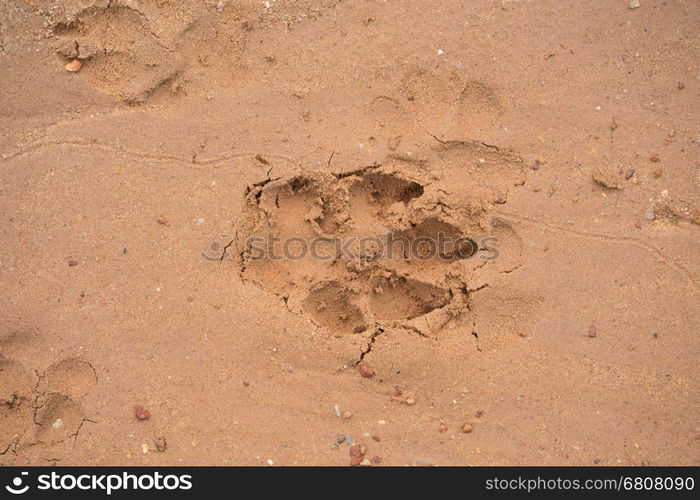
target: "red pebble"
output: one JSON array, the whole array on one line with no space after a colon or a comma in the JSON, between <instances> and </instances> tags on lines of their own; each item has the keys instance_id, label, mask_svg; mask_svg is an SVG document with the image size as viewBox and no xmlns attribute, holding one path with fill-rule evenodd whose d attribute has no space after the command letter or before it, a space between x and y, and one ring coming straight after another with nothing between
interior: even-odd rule
<instances>
[{"instance_id":1,"label":"red pebble","mask_svg":"<svg viewBox=\"0 0 700 500\"><path fill-rule=\"evenodd\" d=\"M364 364L361 364L358 368L359 371L362 376L366 378L372 378L375 374L375 372L373 368L368 365Z\"/></svg>"},{"instance_id":2,"label":"red pebble","mask_svg":"<svg viewBox=\"0 0 700 500\"><path fill-rule=\"evenodd\" d=\"M357 466L361 463L364 458L364 453L363 455L361 447L359 444L355 444L350 447L349 451L350 459L350 466Z\"/></svg>"},{"instance_id":3,"label":"red pebble","mask_svg":"<svg viewBox=\"0 0 700 500\"><path fill-rule=\"evenodd\" d=\"M137 419L141 421L143 421L149 419L151 415L149 411L142 406L140 405L135 405L134 408L134 414Z\"/></svg>"},{"instance_id":4,"label":"red pebble","mask_svg":"<svg viewBox=\"0 0 700 500\"><path fill-rule=\"evenodd\" d=\"M597 329L594 324L589 327L588 333L588 337L593 338L595 338L597 335Z\"/></svg>"}]
</instances>

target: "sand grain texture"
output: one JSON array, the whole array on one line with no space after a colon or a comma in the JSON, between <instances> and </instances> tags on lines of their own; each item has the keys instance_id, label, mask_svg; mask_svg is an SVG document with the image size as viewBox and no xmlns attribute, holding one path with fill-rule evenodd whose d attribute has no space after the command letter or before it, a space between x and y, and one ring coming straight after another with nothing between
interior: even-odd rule
<instances>
[{"instance_id":1,"label":"sand grain texture","mask_svg":"<svg viewBox=\"0 0 700 500\"><path fill-rule=\"evenodd\" d=\"M2 2L0 16L0 465L331 464L699 464L698 305L700 86L697 2L648 0L634 10L624 1L583 2L341 1L224 1L110 0ZM250 237L269 234L332 246L338 238L395 236L416 242L443 233L477 242L478 249L448 247L440 259L378 254L374 246L360 248L361 259L278 261L253 259ZM498 259L482 260L484 238L497 238ZM147 409L149 419L135 418L136 406Z\"/></svg>"}]
</instances>

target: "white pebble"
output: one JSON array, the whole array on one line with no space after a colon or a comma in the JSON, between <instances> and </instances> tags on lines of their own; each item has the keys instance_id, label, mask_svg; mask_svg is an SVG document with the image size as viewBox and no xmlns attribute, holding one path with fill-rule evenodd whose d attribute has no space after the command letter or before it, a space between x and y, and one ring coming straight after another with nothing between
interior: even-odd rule
<instances>
[{"instance_id":1,"label":"white pebble","mask_svg":"<svg viewBox=\"0 0 700 500\"><path fill-rule=\"evenodd\" d=\"M444 53L445 52L441 49L438 49L437 52L438 55L443 55Z\"/></svg>"},{"instance_id":2,"label":"white pebble","mask_svg":"<svg viewBox=\"0 0 700 500\"><path fill-rule=\"evenodd\" d=\"M267 464L270 466L274 465L274 464L273 460L269 459L267 459Z\"/></svg>"}]
</instances>

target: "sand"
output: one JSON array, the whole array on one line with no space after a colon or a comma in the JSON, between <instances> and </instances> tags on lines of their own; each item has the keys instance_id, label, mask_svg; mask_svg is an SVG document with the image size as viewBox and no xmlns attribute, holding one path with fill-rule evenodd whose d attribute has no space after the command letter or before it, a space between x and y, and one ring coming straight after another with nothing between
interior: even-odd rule
<instances>
[{"instance_id":1,"label":"sand","mask_svg":"<svg viewBox=\"0 0 700 500\"><path fill-rule=\"evenodd\" d=\"M295 1L19 0L0 4L0 465L164 465L169 464L370 465L450 464L683 465L700 463L698 380L700 310L698 298L700 87L697 1L642 0L634 10L623 0L594 2L306 0ZM267 238L293 242L304 258L273 258L254 244ZM442 236L452 238L442 247L420 247ZM391 253L386 237L409 245Z\"/></svg>"}]
</instances>

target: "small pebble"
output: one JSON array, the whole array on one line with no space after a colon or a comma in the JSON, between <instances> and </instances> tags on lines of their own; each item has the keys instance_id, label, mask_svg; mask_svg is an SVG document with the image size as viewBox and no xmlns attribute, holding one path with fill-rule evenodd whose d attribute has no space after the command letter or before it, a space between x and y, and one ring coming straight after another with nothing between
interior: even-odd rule
<instances>
[{"instance_id":1,"label":"small pebble","mask_svg":"<svg viewBox=\"0 0 700 500\"><path fill-rule=\"evenodd\" d=\"M461 431L464 433L469 433L473 432L474 428L474 427L472 424L468 423L464 423L461 428Z\"/></svg>"},{"instance_id":2,"label":"small pebble","mask_svg":"<svg viewBox=\"0 0 700 500\"><path fill-rule=\"evenodd\" d=\"M376 442L382 441L380 437L376 435L372 435L371 438Z\"/></svg>"},{"instance_id":3,"label":"small pebble","mask_svg":"<svg viewBox=\"0 0 700 500\"><path fill-rule=\"evenodd\" d=\"M334 412L336 416L336 417L340 418L341 414L339 405L337 404L335 404L333 408Z\"/></svg>"},{"instance_id":4,"label":"small pebble","mask_svg":"<svg viewBox=\"0 0 700 500\"><path fill-rule=\"evenodd\" d=\"M659 162L660 160L660 156L659 158L658 154L654 154L650 156L649 160L652 162Z\"/></svg>"},{"instance_id":5,"label":"small pebble","mask_svg":"<svg viewBox=\"0 0 700 500\"><path fill-rule=\"evenodd\" d=\"M539 168L547 163L547 159L543 157L537 157L534 162L532 166L532 170L538 170Z\"/></svg>"},{"instance_id":6,"label":"small pebble","mask_svg":"<svg viewBox=\"0 0 700 500\"><path fill-rule=\"evenodd\" d=\"M416 401L414 398L407 398L405 402L406 405L412 406L416 405L417 402Z\"/></svg>"},{"instance_id":7,"label":"small pebble","mask_svg":"<svg viewBox=\"0 0 700 500\"><path fill-rule=\"evenodd\" d=\"M630 168L630 169L627 170L624 176L625 180L628 180L634 176L635 172L635 170Z\"/></svg>"},{"instance_id":8,"label":"small pebble","mask_svg":"<svg viewBox=\"0 0 700 500\"><path fill-rule=\"evenodd\" d=\"M588 337L591 338L595 338L597 335L597 329L595 325L590 325L588 332Z\"/></svg>"},{"instance_id":9,"label":"small pebble","mask_svg":"<svg viewBox=\"0 0 700 500\"><path fill-rule=\"evenodd\" d=\"M69 267L74 267L78 265L79 263L78 261L74 260L68 260L68 262L67 262Z\"/></svg>"},{"instance_id":10,"label":"small pebble","mask_svg":"<svg viewBox=\"0 0 700 500\"><path fill-rule=\"evenodd\" d=\"M483 410L477 410L475 414L477 418L481 418L483 416L484 412Z\"/></svg>"},{"instance_id":11,"label":"small pebble","mask_svg":"<svg viewBox=\"0 0 700 500\"><path fill-rule=\"evenodd\" d=\"M368 365L364 364L360 364L362 365L359 365L358 369L362 377L367 378L372 378L375 374L375 372L373 368Z\"/></svg>"},{"instance_id":12,"label":"small pebble","mask_svg":"<svg viewBox=\"0 0 700 500\"><path fill-rule=\"evenodd\" d=\"M381 457L377 456L375 456L370 460L375 464L381 464L382 460Z\"/></svg>"},{"instance_id":13,"label":"small pebble","mask_svg":"<svg viewBox=\"0 0 700 500\"><path fill-rule=\"evenodd\" d=\"M637 222L634 223L635 228L640 229L642 229L642 227L641 223L637 221Z\"/></svg>"},{"instance_id":14,"label":"small pebble","mask_svg":"<svg viewBox=\"0 0 700 500\"><path fill-rule=\"evenodd\" d=\"M156 449L160 452L164 452L167 448L167 444L166 440L163 436L159 436L156 440L155 445L156 443Z\"/></svg>"},{"instance_id":15,"label":"small pebble","mask_svg":"<svg viewBox=\"0 0 700 500\"><path fill-rule=\"evenodd\" d=\"M653 210L648 210L645 214L644 216L646 220L651 221L655 220L655 214Z\"/></svg>"},{"instance_id":16,"label":"small pebble","mask_svg":"<svg viewBox=\"0 0 700 500\"><path fill-rule=\"evenodd\" d=\"M344 411L342 415L342 418L346 420L350 420L352 417L352 413L349 411Z\"/></svg>"},{"instance_id":17,"label":"small pebble","mask_svg":"<svg viewBox=\"0 0 700 500\"><path fill-rule=\"evenodd\" d=\"M224 2L222 1L218 1L216 5L216 11L220 13L224 10Z\"/></svg>"},{"instance_id":18,"label":"small pebble","mask_svg":"<svg viewBox=\"0 0 700 500\"><path fill-rule=\"evenodd\" d=\"M679 81L677 84L677 88L680 90L684 89L685 87L684 83Z\"/></svg>"},{"instance_id":19,"label":"small pebble","mask_svg":"<svg viewBox=\"0 0 700 500\"><path fill-rule=\"evenodd\" d=\"M353 441L353 440L352 436L349 436L349 435L345 437L345 444L347 445L351 445Z\"/></svg>"},{"instance_id":20,"label":"small pebble","mask_svg":"<svg viewBox=\"0 0 700 500\"><path fill-rule=\"evenodd\" d=\"M269 459L267 459L267 464L270 466L274 465L274 464L273 460Z\"/></svg>"},{"instance_id":21,"label":"small pebble","mask_svg":"<svg viewBox=\"0 0 700 500\"><path fill-rule=\"evenodd\" d=\"M640 7L640 1L638 0L631 0L629 3L629 8L632 9L636 9Z\"/></svg>"},{"instance_id":22,"label":"small pebble","mask_svg":"<svg viewBox=\"0 0 700 500\"><path fill-rule=\"evenodd\" d=\"M142 406L140 405L135 405L134 408L134 414L137 419L141 421L143 421L149 419L151 415L149 411Z\"/></svg>"},{"instance_id":23,"label":"small pebble","mask_svg":"<svg viewBox=\"0 0 700 500\"><path fill-rule=\"evenodd\" d=\"M338 435L336 438L337 445L338 444L342 444L345 442L346 436L344 435Z\"/></svg>"},{"instance_id":24,"label":"small pebble","mask_svg":"<svg viewBox=\"0 0 700 500\"><path fill-rule=\"evenodd\" d=\"M654 177L657 178L661 177L663 173L663 170L660 168L658 168L654 170Z\"/></svg>"},{"instance_id":25,"label":"small pebble","mask_svg":"<svg viewBox=\"0 0 700 500\"><path fill-rule=\"evenodd\" d=\"M447 431L448 430L448 426L443 422L441 422L438 427L438 431L441 433L443 433Z\"/></svg>"},{"instance_id":26,"label":"small pebble","mask_svg":"<svg viewBox=\"0 0 700 500\"><path fill-rule=\"evenodd\" d=\"M360 463L359 465L362 466L371 466L372 464L370 460L366 458L364 458Z\"/></svg>"},{"instance_id":27,"label":"small pebble","mask_svg":"<svg viewBox=\"0 0 700 500\"><path fill-rule=\"evenodd\" d=\"M66 64L64 68L65 68L66 71L71 72L78 72L82 67L82 62L76 59L74 59Z\"/></svg>"},{"instance_id":28,"label":"small pebble","mask_svg":"<svg viewBox=\"0 0 700 500\"><path fill-rule=\"evenodd\" d=\"M361 464L364 458L361 448L359 444L355 444L349 448L350 464L352 466L357 466Z\"/></svg>"}]
</instances>

